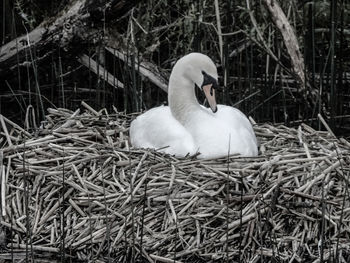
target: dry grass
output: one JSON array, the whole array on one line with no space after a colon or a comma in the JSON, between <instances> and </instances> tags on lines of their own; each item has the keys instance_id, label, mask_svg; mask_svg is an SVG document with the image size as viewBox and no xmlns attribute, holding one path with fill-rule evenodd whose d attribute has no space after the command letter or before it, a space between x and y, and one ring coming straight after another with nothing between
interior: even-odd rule
<instances>
[{"instance_id":1,"label":"dry grass","mask_svg":"<svg viewBox=\"0 0 350 263\"><path fill-rule=\"evenodd\" d=\"M350 257L350 199L348 189L350 154L350 143L336 138L328 132L318 132L304 124L297 129L265 124L254 127L260 143L260 155L256 158L240 158L234 155L228 158L201 160L194 158L179 159L152 151L128 149L128 127L131 116L116 112L109 114L104 110L97 112L84 103L84 112L61 109L50 109L44 126L30 133L1 117L2 134L0 158L1 204L0 234L6 233L6 239L2 239L0 259L48 257L89 259L116 262L204 262L212 261L265 262L275 259L280 262L321 262L325 260L338 260L335 262L348 262Z\"/></svg>"}]
</instances>

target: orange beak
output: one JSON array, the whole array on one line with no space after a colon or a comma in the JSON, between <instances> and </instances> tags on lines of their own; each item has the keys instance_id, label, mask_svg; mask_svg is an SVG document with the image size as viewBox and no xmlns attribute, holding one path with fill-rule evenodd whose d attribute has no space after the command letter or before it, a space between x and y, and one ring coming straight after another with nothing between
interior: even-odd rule
<instances>
[{"instance_id":1,"label":"orange beak","mask_svg":"<svg viewBox=\"0 0 350 263\"><path fill-rule=\"evenodd\" d=\"M209 85L204 85L202 88L206 97L207 100L213 113L215 113L217 110L217 105L215 97L215 89L211 86L214 86L211 84L207 84Z\"/></svg>"}]
</instances>

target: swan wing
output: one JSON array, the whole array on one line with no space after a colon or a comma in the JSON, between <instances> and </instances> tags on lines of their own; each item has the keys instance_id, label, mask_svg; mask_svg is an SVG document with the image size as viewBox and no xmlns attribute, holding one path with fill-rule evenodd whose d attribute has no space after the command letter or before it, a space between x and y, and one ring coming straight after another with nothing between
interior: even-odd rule
<instances>
[{"instance_id":1,"label":"swan wing","mask_svg":"<svg viewBox=\"0 0 350 263\"><path fill-rule=\"evenodd\" d=\"M234 151L237 145L241 148L237 152L243 155L248 156L256 156L258 153L257 147L258 145L256 137L252 126L246 115L239 110L233 107L224 105L219 105L217 118L226 123L228 129L234 137L231 137L231 149Z\"/></svg>"},{"instance_id":2,"label":"swan wing","mask_svg":"<svg viewBox=\"0 0 350 263\"><path fill-rule=\"evenodd\" d=\"M160 149L160 151L177 156L185 156L188 154L196 154L196 148L192 136L173 116L168 106L158 106L160 107L153 108L142 114L132 121L130 127L130 140L132 145L137 148L145 148Z\"/></svg>"},{"instance_id":3,"label":"swan wing","mask_svg":"<svg viewBox=\"0 0 350 263\"><path fill-rule=\"evenodd\" d=\"M257 146L257 142L255 134L252 125L246 115L236 108L229 106L223 105L219 105L220 113L218 114L218 118L220 118L226 121L231 121L233 127L234 124L236 128L237 127L241 127L239 128L243 130L241 131L248 134L246 135L249 136L255 143Z\"/></svg>"},{"instance_id":4,"label":"swan wing","mask_svg":"<svg viewBox=\"0 0 350 263\"><path fill-rule=\"evenodd\" d=\"M196 124L190 126L196 142L199 146L200 157L206 158L207 157L218 157L227 156L228 153L233 154L240 154L244 156L255 156L258 154L257 141L252 125L244 114L236 108L224 105L217 105L218 109L216 113L213 113L210 109L203 107L206 114L201 114L201 129L195 128Z\"/></svg>"}]
</instances>

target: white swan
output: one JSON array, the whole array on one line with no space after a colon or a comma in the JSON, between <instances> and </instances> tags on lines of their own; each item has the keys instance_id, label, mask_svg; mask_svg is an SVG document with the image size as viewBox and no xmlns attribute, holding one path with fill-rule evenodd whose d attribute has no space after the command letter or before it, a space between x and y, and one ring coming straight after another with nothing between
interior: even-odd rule
<instances>
[{"instance_id":1,"label":"white swan","mask_svg":"<svg viewBox=\"0 0 350 263\"><path fill-rule=\"evenodd\" d=\"M215 94L218 76L216 67L212 60L207 56L200 53L190 53L177 61L172 71L169 82L168 93L169 106L162 106L154 108L142 114L132 121L130 128L130 140L132 145L137 148L154 148L173 155L180 156L190 155L200 152L199 158L210 158L226 156L229 154L240 154L244 156L255 156L258 154L257 141L252 127L249 121L243 113L237 109L229 106L221 105L216 105ZM195 83L204 92L211 109L201 106L198 102L195 95Z\"/></svg>"}]
</instances>

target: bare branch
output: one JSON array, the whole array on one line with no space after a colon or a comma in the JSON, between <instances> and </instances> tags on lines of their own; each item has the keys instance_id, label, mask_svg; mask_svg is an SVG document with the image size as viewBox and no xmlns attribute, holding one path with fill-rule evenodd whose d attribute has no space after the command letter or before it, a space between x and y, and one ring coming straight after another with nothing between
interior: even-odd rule
<instances>
[{"instance_id":1,"label":"bare branch","mask_svg":"<svg viewBox=\"0 0 350 263\"><path fill-rule=\"evenodd\" d=\"M39 26L32 31L11 41L0 48L0 74L10 71L18 64L28 65L34 61L26 61L26 52L31 48L35 46L36 52L44 54L52 51L52 47L56 46L66 50L78 48L72 44L78 40L82 43L100 39L101 30L99 28L99 23L102 23L105 14L106 19L112 19L119 15L127 13L131 7L136 5L138 1L106 0L108 1L71 0L70 5L55 18L43 21Z\"/></svg>"},{"instance_id":2,"label":"bare branch","mask_svg":"<svg viewBox=\"0 0 350 263\"><path fill-rule=\"evenodd\" d=\"M115 87L124 88L124 84L119 80L116 78L101 65L102 64L98 65L98 63L90 57L85 54L82 54L78 59L78 60L80 63L88 68L100 77L106 81L112 86Z\"/></svg>"},{"instance_id":3,"label":"bare branch","mask_svg":"<svg viewBox=\"0 0 350 263\"><path fill-rule=\"evenodd\" d=\"M161 75L157 67L153 63L149 62L140 62L136 60L135 67L136 70L139 70L139 73L150 80L151 82L160 88L164 91L167 92L168 88L167 87L167 82ZM131 66L130 59L127 59L127 55L115 49L108 47L106 47L106 51L107 50L112 54L123 61L128 63L129 66Z\"/></svg>"},{"instance_id":4,"label":"bare branch","mask_svg":"<svg viewBox=\"0 0 350 263\"><path fill-rule=\"evenodd\" d=\"M301 85L301 89L305 89L304 59L300 51L299 44L296 36L292 27L283 11L280 6L277 0L264 0L264 2L271 15L273 21L281 33L284 41L284 43L290 56L294 72L296 74L297 78Z\"/></svg>"}]
</instances>

